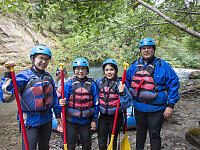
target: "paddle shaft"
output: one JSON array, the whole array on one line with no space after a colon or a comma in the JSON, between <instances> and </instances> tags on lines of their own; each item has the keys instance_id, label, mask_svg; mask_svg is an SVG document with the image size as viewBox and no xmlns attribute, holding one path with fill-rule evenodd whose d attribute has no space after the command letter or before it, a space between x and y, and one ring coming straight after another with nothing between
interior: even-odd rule
<instances>
[{"instance_id":1,"label":"paddle shaft","mask_svg":"<svg viewBox=\"0 0 200 150\"><path fill-rule=\"evenodd\" d=\"M124 109L124 113L125 121L125 132L127 132L127 111L128 110ZM123 75L124 73L124 82L126 81L126 71L125 69ZM123 84L124 84L124 83L123 83Z\"/></svg>"},{"instance_id":2,"label":"paddle shaft","mask_svg":"<svg viewBox=\"0 0 200 150\"><path fill-rule=\"evenodd\" d=\"M116 125L118 114L120 102L120 98L118 97L117 109L116 110L114 122L112 133L113 136L115 132ZM124 84L126 73L126 69L124 69L124 71L122 79L122 84Z\"/></svg>"},{"instance_id":3,"label":"paddle shaft","mask_svg":"<svg viewBox=\"0 0 200 150\"><path fill-rule=\"evenodd\" d=\"M66 135L66 121L65 110L65 106L62 106L62 114L63 126L64 140L64 150L67 150L67 146ZM63 67L64 66L60 65L61 69L61 85L62 99L64 99L64 78L63 71Z\"/></svg>"},{"instance_id":4,"label":"paddle shaft","mask_svg":"<svg viewBox=\"0 0 200 150\"><path fill-rule=\"evenodd\" d=\"M27 136L25 127L24 122L23 115L21 107L19 95L17 85L15 76L14 67L10 67L11 71L11 76L14 88L15 95L18 109L20 120L20 122L22 130L23 137L25 145L26 150L29 150L29 148Z\"/></svg>"}]
</instances>

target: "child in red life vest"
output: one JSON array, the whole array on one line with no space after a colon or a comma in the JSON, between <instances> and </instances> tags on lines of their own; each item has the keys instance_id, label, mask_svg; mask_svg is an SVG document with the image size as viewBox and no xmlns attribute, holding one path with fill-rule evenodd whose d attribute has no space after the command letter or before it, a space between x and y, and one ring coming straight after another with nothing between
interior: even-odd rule
<instances>
[{"instance_id":1,"label":"child in red life vest","mask_svg":"<svg viewBox=\"0 0 200 150\"><path fill-rule=\"evenodd\" d=\"M98 92L96 84L92 78L88 78L87 75L89 72L88 61L84 58L78 58L74 60L73 64L73 68L75 75L74 77L64 84L64 95L65 99L60 99L60 106L66 106L66 122L67 144L67 149L70 150L75 150L75 147L77 139L77 134L81 135L80 136L80 141L82 145L82 149L85 150L91 150L91 138L92 130L96 130L96 123L99 111L98 108Z\"/></svg>"},{"instance_id":2,"label":"child in red life vest","mask_svg":"<svg viewBox=\"0 0 200 150\"><path fill-rule=\"evenodd\" d=\"M51 76L48 72L45 72L45 68L46 69L52 56L49 48L43 45L37 45L30 51L30 58L32 62L32 67L28 69L23 71L16 75L16 79L18 90L20 94L21 98L21 105L23 113L28 142L30 150L35 150L38 144L39 150L49 150L49 142L51 134L52 128L52 107L58 122L60 125L61 110L59 106L54 82ZM14 91L14 87L12 82L10 70L9 66L14 66L14 61L10 61L5 63L7 69L1 83L0 88L0 93L0 97L1 101L7 103L12 102L15 98ZM25 150L24 140L22 138L22 150Z\"/></svg>"},{"instance_id":3,"label":"child in red life vest","mask_svg":"<svg viewBox=\"0 0 200 150\"><path fill-rule=\"evenodd\" d=\"M117 144L117 137L121 127L122 126L123 118L122 108L128 108L131 101L131 96L127 88L122 83L117 75L118 71L118 67L116 62L112 59L107 59L103 62L102 67L105 76L101 79L97 79L97 84L99 91L99 103L100 117L98 121L98 141L99 149L102 150L106 150L107 148L107 139L109 135L109 139L111 138L116 110L117 109L118 97L120 98L120 104L115 133L113 145L113 150L116 150Z\"/></svg>"}]
</instances>

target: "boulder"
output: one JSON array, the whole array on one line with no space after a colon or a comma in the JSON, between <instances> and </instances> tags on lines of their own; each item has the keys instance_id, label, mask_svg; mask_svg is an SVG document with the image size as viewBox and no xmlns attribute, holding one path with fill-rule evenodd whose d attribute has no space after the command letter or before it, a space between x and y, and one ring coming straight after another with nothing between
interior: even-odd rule
<instances>
[{"instance_id":1,"label":"boulder","mask_svg":"<svg viewBox=\"0 0 200 150\"><path fill-rule=\"evenodd\" d=\"M190 79L200 79L200 71L194 71L190 73L189 78Z\"/></svg>"},{"instance_id":2,"label":"boulder","mask_svg":"<svg viewBox=\"0 0 200 150\"><path fill-rule=\"evenodd\" d=\"M189 130L185 135L185 137L186 141L195 146L199 148L200 150L200 127L196 127L189 129Z\"/></svg>"}]
</instances>

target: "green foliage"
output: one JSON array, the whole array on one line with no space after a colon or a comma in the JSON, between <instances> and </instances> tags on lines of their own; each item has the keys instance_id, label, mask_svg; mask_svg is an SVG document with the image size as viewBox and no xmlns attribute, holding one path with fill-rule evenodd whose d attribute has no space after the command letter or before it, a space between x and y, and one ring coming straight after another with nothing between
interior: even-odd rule
<instances>
[{"instance_id":1,"label":"green foliage","mask_svg":"<svg viewBox=\"0 0 200 150\"><path fill-rule=\"evenodd\" d=\"M168 61L173 66L177 67L190 68L200 68L200 64L199 57L200 59L200 54L193 51L190 51L184 43L184 40L173 38L164 38L160 43L160 44L156 50L156 56L157 56Z\"/></svg>"},{"instance_id":2,"label":"green foliage","mask_svg":"<svg viewBox=\"0 0 200 150\"><path fill-rule=\"evenodd\" d=\"M200 51L200 39L195 38L191 36L186 36L188 37L184 37L183 40L183 41L189 51L190 50L192 52L199 53Z\"/></svg>"},{"instance_id":3,"label":"green foliage","mask_svg":"<svg viewBox=\"0 0 200 150\"><path fill-rule=\"evenodd\" d=\"M37 30L48 30L58 37L62 45L54 52L54 61L70 63L75 57L85 57L93 64L98 64L107 58L113 58L120 62L126 62L130 63L135 60L140 56L138 48L138 44L141 39L145 37L152 37L155 39L158 46L157 54L163 58L169 60L174 66L199 68L199 48L200 44L199 40L188 36L182 31L181 31L172 25L166 22L160 17L152 11L141 5L135 0L98 1L90 1L84 2L81 0L74 0L70 1L58 0L4 0L0 2L1 13L3 13L20 11L28 17L35 26ZM200 11L199 2L193 0L186 4L185 0L168 0L158 4L159 0L147 0L146 2L157 8L171 18L178 21L191 29L198 31L200 30L200 14L194 14ZM194 12L193 14L189 14L189 12Z\"/></svg>"}]
</instances>

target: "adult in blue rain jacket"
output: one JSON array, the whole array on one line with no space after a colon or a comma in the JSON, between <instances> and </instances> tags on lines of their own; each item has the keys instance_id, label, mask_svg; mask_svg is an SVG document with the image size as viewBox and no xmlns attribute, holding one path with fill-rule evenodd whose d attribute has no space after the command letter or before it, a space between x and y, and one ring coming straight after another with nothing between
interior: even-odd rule
<instances>
[{"instance_id":1,"label":"adult in blue rain jacket","mask_svg":"<svg viewBox=\"0 0 200 150\"><path fill-rule=\"evenodd\" d=\"M66 106L66 122L67 144L67 149L70 150L75 150L76 143L77 139L77 134L80 135L80 142L82 145L82 149L85 150L91 150L91 138L92 130L96 130L96 123L98 116L99 111L98 108L98 92L96 84L92 78L86 77L89 72L89 66L88 61L84 58L76 58L73 62L73 67L74 73L75 75L67 82L65 82L64 87L64 95L65 99L60 99L60 105L62 106Z\"/></svg>"},{"instance_id":2,"label":"adult in blue rain jacket","mask_svg":"<svg viewBox=\"0 0 200 150\"><path fill-rule=\"evenodd\" d=\"M127 86L133 98L133 102L135 109L136 127L137 131L136 138L136 150L143 150L146 139L147 129L149 132L151 148L153 150L160 150L161 146L161 140L160 133L162 125L163 119L171 116L173 112L174 104L179 100L179 96L178 89L180 85L179 83L179 79L172 67L164 60L158 58L154 56L155 50L155 44L153 38L143 38L139 44L139 47L142 58L134 62L130 67L127 72ZM138 91L136 89L143 80L144 81Z\"/></svg>"},{"instance_id":3,"label":"adult in blue rain jacket","mask_svg":"<svg viewBox=\"0 0 200 150\"><path fill-rule=\"evenodd\" d=\"M48 72L45 72L46 67L47 67L52 55L50 49L43 45L36 45L31 51L30 58L33 64L31 68L23 71L16 75L16 80L18 89L20 96L21 105L23 113L25 124L26 131L30 150L35 150L38 144L39 150L49 150L49 142L51 134L52 126L52 107L54 111L59 124L60 122L60 116L61 110L59 106L54 82L51 76ZM4 64L7 68L7 69L1 83L0 88L1 92L0 93L0 97L1 101L7 103L11 102L15 100L14 89L12 82L9 66L14 66L14 61L10 61ZM25 150L24 140L22 140L22 149Z\"/></svg>"},{"instance_id":4,"label":"adult in blue rain jacket","mask_svg":"<svg viewBox=\"0 0 200 150\"><path fill-rule=\"evenodd\" d=\"M118 134L122 125L123 120L123 116L122 109L124 108L128 108L132 99L132 98L127 88L122 83L117 75L118 71L118 67L116 61L112 59L107 59L103 62L102 67L105 76L101 79L97 79L97 84L99 91L99 104L100 116L98 122L98 140L99 150L106 150L107 148L107 138L111 139L111 135L112 133L115 116L117 105L119 99L117 98L120 98L120 104L117 121L115 130L115 134L113 144L113 150L116 150L117 146L117 140Z\"/></svg>"}]
</instances>

